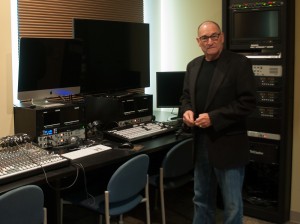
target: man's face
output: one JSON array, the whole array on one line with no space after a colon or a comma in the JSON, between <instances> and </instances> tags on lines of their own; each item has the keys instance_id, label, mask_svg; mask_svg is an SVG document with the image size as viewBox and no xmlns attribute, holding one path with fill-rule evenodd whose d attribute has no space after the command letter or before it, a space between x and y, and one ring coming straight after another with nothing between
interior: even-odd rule
<instances>
[{"instance_id":1,"label":"man's face","mask_svg":"<svg viewBox=\"0 0 300 224\"><path fill-rule=\"evenodd\" d=\"M200 28L198 30L198 36L197 41L199 45L204 53L206 60L210 61L218 58L223 48L224 37L223 34L214 23L208 23L202 24Z\"/></svg>"}]
</instances>

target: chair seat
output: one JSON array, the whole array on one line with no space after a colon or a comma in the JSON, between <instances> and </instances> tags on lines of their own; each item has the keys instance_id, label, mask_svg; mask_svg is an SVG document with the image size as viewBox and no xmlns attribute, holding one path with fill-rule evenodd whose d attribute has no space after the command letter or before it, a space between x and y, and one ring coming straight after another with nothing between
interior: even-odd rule
<instances>
[{"instance_id":1,"label":"chair seat","mask_svg":"<svg viewBox=\"0 0 300 224\"><path fill-rule=\"evenodd\" d=\"M136 196L125 201L116 203L110 203L110 207L109 214L113 216L125 213L131 210L137 206L142 201L143 197L142 195L136 195ZM87 208L100 213L105 214L105 210L104 195L100 195L93 198L89 198L85 200L80 201L79 205Z\"/></svg>"}]
</instances>

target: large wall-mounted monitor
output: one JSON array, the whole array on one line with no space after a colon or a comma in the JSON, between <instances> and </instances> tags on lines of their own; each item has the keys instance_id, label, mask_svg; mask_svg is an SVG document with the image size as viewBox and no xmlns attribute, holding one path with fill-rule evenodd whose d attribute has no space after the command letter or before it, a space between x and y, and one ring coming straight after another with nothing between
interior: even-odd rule
<instances>
[{"instance_id":1,"label":"large wall-mounted monitor","mask_svg":"<svg viewBox=\"0 0 300 224\"><path fill-rule=\"evenodd\" d=\"M83 46L81 40L48 38L21 38L20 43L18 88L18 100L22 101L29 100L43 101L45 99L60 96L68 96L80 93L80 80L82 69Z\"/></svg>"},{"instance_id":2,"label":"large wall-mounted monitor","mask_svg":"<svg viewBox=\"0 0 300 224\"><path fill-rule=\"evenodd\" d=\"M83 94L98 93L112 93L120 91L125 91L129 89L144 88L150 86L150 77L149 32L149 24L141 23L111 21L82 19L74 19L74 37L82 39L85 45L85 71L82 80L81 91Z\"/></svg>"},{"instance_id":3,"label":"large wall-mounted monitor","mask_svg":"<svg viewBox=\"0 0 300 224\"><path fill-rule=\"evenodd\" d=\"M156 92L157 108L174 108L178 109L181 107L180 98L182 94L184 79L185 75L185 71L165 71L163 72L157 72L156 75Z\"/></svg>"}]
</instances>

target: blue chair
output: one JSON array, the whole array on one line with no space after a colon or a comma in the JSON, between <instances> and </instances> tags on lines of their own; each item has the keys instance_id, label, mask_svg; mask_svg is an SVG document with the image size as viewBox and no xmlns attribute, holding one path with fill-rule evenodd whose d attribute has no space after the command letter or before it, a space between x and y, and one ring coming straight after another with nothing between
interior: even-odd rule
<instances>
[{"instance_id":1,"label":"blue chair","mask_svg":"<svg viewBox=\"0 0 300 224\"><path fill-rule=\"evenodd\" d=\"M146 154L142 154L132 158L119 167L113 174L110 179L104 194L99 195L79 200L76 195L62 199L62 208L64 203L69 203L81 206L96 212L100 214L99 221L101 224L103 213L105 216L106 224L110 224L110 216L120 216L119 224L123 223L123 214L133 209L142 202L146 202L146 210L147 224L150 224L150 216L149 195L148 176L149 158Z\"/></svg>"},{"instance_id":2,"label":"blue chair","mask_svg":"<svg viewBox=\"0 0 300 224\"><path fill-rule=\"evenodd\" d=\"M1 195L0 196L0 223L11 224L22 224L26 223L31 224L38 224L47 223L47 211L44 207L44 195L42 190L40 187L33 185L27 185L9 191Z\"/></svg>"},{"instance_id":3,"label":"blue chair","mask_svg":"<svg viewBox=\"0 0 300 224\"><path fill-rule=\"evenodd\" d=\"M163 224L166 224L166 222L164 192L166 190L178 188L194 180L193 171L194 171L193 156L193 141L191 137L177 144L170 149L165 156L163 160L158 174L150 177L150 185L154 186L155 188L159 189L162 221ZM155 201L155 206L157 203Z\"/></svg>"}]
</instances>

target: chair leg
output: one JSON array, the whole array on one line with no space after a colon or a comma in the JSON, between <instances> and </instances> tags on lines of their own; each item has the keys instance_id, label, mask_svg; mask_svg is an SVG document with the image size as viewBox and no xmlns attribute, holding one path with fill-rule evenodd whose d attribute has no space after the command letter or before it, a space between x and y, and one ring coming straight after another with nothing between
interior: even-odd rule
<instances>
[{"instance_id":1,"label":"chair leg","mask_svg":"<svg viewBox=\"0 0 300 224\"><path fill-rule=\"evenodd\" d=\"M155 199L154 204L154 209L157 210L158 208L158 193L159 195L158 189L155 189L155 197L154 201Z\"/></svg>"},{"instance_id":2,"label":"chair leg","mask_svg":"<svg viewBox=\"0 0 300 224\"><path fill-rule=\"evenodd\" d=\"M103 217L101 213L98 218L98 222L99 224L103 224Z\"/></svg>"},{"instance_id":3,"label":"chair leg","mask_svg":"<svg viewBox=\"0 0 300 224\"><path fill-rule=\"evenodd\" d=\"M123 215L122 213L119 217L119 224L124 224Z\"/></svg>"},{"instance_id":4,"label":"chair leg","mask_svg":"<svg viewBox=\"0 0 300 224\"><path fill-rule=\"evenodd\" d=\"M109 207L109 192L107 191L105 191L105 216L106 224L110 224L110 220Z\"/></svg>"},{"instance_id":5,"label":"chair leg","mask_svg":"<svg viewBox=\"0 0 300 224\"><path fill-rule=\"evenodd\" d=\"M60 205L61 212L60 210L60 217L61 215L60 219L60 223L63 224L63 209L64 203L62 198L60 201L61 204Z\"/></svg>"},{"instance_id":6,"label":"chair leg","mask_svg":"<svg viewBox=\"0 0 300 224\"><path fill-rule=\"evenodd\" d=\"M148 224L152 223L150 221L150 209L149 194L149 179L147 175L147 182L145 187L145 191L146 205L146 212L147 220L147 224Z\"/></svg>"},{"instance_id":7,"label":"chair leg","mask_svg":"<svg viewBox=\"0 0 300 224\"><path fill-rule=\"evenodd\" d=\"M47 208L44 207L44 219L43 224L47 224Z\"/></svg>"},{"instance_id":8,"label":"chair leg","mask_svg":"<svg viewBox=\"0 0 300 224\"><path fill-rule=\"evenodd\" d=\"M160 191L161 207L161 208L162 224L166 224L165 209L164 194L164 189L163 174L163 168L160 168L160 178L159 185Z\"/></svg>"}]
</instances>

